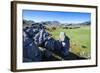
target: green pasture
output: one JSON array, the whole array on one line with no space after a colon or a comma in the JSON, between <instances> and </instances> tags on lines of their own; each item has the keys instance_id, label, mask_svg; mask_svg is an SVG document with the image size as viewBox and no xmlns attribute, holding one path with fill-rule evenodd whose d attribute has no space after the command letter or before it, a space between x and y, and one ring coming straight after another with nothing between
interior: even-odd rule
<instances>
[{"instance_id":1,"label":"green pasture","mask_svg":"<svg viewBox=\"0 0 100 73\"><path fill-rule=\"evenodd\" d=\"M90 26L80 26L80 28L72 29L64 29L61 27L56 27L55 31L54 29L53 31L50 27L51 31L50 29L49 32L52 36L53 38L58 39L59 39L59 36L60 32L65 32L66 34L70 39L70 51L79 56L87 58L90 58L90 52L91 54L90 50L91 52L90 48L91 50L91 35Z\"/></svg>"}]
</instances>

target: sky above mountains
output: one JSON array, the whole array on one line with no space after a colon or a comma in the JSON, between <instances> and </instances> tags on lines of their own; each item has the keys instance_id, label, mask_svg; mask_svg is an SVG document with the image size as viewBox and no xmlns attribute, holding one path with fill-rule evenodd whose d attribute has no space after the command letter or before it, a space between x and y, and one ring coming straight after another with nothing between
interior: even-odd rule
<instances>
[{"instance_id":1,"label":"sky above mountains","mask_svg":"<svg viewBox=\"0 0 100 73\"><path fill-rule=\"evenodd\" d=\"M80 23L88 21L91 21L91 13L87 13L77 12L65 12L51 11L43 11L29 10L23 10L23 19L27 20L31 20L37 22L50 21L58 21L62 23Z\"/></svg>"}]
</instances>

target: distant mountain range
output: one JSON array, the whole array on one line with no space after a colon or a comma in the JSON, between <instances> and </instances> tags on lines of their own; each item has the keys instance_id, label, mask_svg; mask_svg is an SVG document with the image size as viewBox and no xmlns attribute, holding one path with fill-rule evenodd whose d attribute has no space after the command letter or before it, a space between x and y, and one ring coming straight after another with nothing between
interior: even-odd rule
<instances>
[{"instance_id":1,"label":"distant mountain range","mask_svg":"<svg viewBox=\"0 0 100 73\"><path fill-rule=\"evenodd\" d=\"M23 20L23 25L31 25L35 23L34 21L28 20L30 21L26 20Z\"/></svg>"},{"instance_id":2,"label":"distant mountain range","mask_svg":"<svg viewBox=\"0 0 100 73\"><path fill-rule=\"evenodd\" d=\"M40 22L36 22L29 20L30 21L26 20L23 20L23 25L31 25L37 23L45 25L63 25L70 26L83 25L91 25L91 22L89 21L84 22L80 23L75 24L77 23L61 23L58 21L50 21Z\"/></svg>"},{"instance_id":3,"label":"distant mountain range","mask_svg":"<svg viewBox=\"0 0 100 73\"><path fill-rule=\"evenodd\" d=\"M85 22L79 24L81 25L90 25L92 23L89 21Z\"/></svg>"},{"instance_id":4,"label":"distant mountain range","mask_svg":"<svg viewBox=\"0 0 100 73\"><path fill-rule=\"evenodd\" d=\"M61 23L57 21L47 21L45 22L41 22L45 25L61 25Z\"/></svg>"}]
</instances>

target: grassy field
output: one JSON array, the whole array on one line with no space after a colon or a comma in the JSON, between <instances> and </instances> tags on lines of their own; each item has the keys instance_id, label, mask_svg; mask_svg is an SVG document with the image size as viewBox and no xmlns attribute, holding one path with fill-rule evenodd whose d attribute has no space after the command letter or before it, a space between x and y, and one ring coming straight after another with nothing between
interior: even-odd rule
<instances>
[{"instance_id":1,"label":"grassy field","mask_svg":"<svg viewBox=\"0 0 100 73\"><path fill-rule=\"evenodd\" d=\"M90 26L81 26L80 28L74 29L64 29L61 27L56 27L55 31L54 29L53 31L50 27L51 31L48 32L53 35L51 36L56 39L59 39L59 36L60 32L65 32L66 34L70 39L70 51L75 54L82 57L88 58L92 57L90 56L91 52L90 53L91 49L90 50L91 46L91 40L90 36L91 38Z\"/></svg>"}]
</instances>

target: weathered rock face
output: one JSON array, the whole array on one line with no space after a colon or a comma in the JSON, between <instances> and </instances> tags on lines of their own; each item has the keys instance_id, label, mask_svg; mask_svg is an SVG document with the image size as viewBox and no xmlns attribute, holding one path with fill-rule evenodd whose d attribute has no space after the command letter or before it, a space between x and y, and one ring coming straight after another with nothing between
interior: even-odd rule
<instances>
[{"instance_id":1,"label":"weathered rock face","mask_svg":"<svg viewBox=\"0 0 100 73\"><path fill-rule=\"evenodd\" d=\"M23 29L23 62L31 62L38 61L42 61L42 59L43 57L48 58L52 56L51 52L48 51L51 51L55 53L57 53L61 56L64 57L68 55L70 46L69 39L65 34L66 33L62 32L60 34L60 40L56 40L51 37L48 32L47 32L42 24L37 25L35 28L33 24L32 27L27 27ZM38 47L41 47L47 49L43 51L44 50L40 51L42 50Z\"/></svg>"},{"instance_id":2,"label":"weathered rock face","mask_svg":"<svg viewBox=\"0 0 100 73\"><path fill-rule=\"evenodd\" d=\"M40 53L39 49L35 44L32 39L29 38L25 32L24 31L23 39L24 37L23 44L23 60L24 58L23 62L29 62L36 61L40 61L41 59L41 51Z\"/></svg>"},{"instance_id":3,"label":"weathered rock face","mask_svg":"<svg viewBox=\"0 0 100 73\"><path fill-rule=\"evenodd\" d=\"M69 53L70 43L69 38L64 34L66 33L62 32L60 34L60 39L62 46L62 51L61 52L63 56L67 56Z\"/></svg>"}]
</instances>

